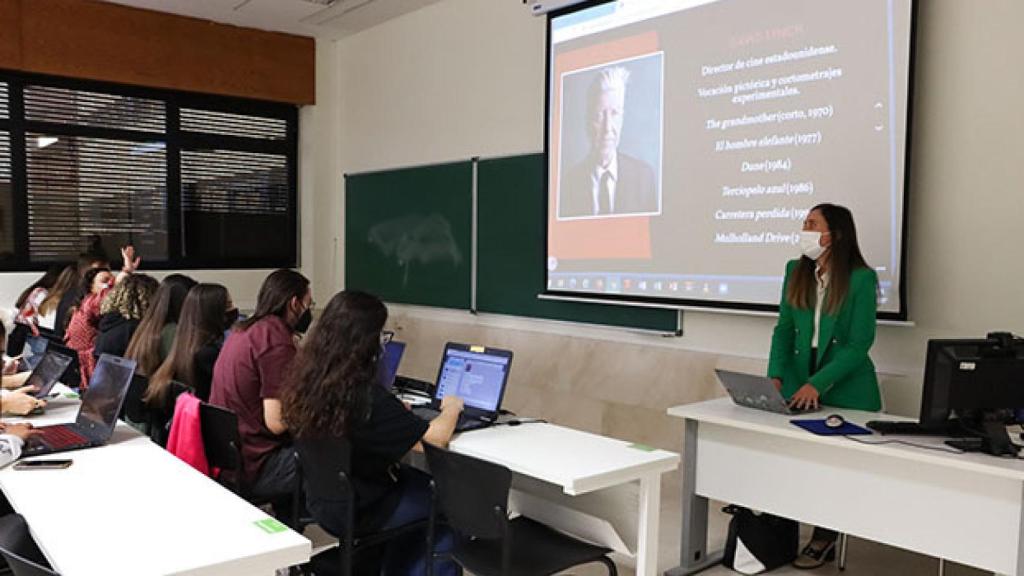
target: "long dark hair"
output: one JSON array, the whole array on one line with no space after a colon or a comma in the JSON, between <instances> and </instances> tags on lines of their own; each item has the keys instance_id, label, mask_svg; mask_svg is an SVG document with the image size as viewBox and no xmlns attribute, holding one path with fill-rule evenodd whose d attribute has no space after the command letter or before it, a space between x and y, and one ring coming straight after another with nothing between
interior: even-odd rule
<instances>
[{"instance_id":1,"label":"long dark hair","mask_svg":"<svg viewBox=\"0 0 1024 576\"><path fill-rule=\"evenodd\" d=\"M812 208L811 212L818 210L826 221L831 237L831 241L828 251L828 268L829 280L828 295L823 307L827 313L833 315L838 313L848 293L851 274L856 269L869 267L864 258L859 247L854 221L851 212L845 207L824 202ZM803 255L792 273L786 295L787 302L794 307L806 309L814 307L817 293L817 282L815 276L815 261Z\"/></svg>"},{"instance_id":2,"label":"long dark hair","mask_svg":"<svg viewBox=\"0 0 1024 576\"><path fill-rule=\"evenodd\" d=\"M138 372L145 375L152 374L161 363L161 335L165 324L178 322L182 305L188 292L197 282L190 277L180 274L171 274L164 278L156 292L153 301L136 330L126 350L125 357L136 360Z\"/></svg>"},{"instance_id":3,"label":"long dark hair","mask_svg":"<svg viewBox=\"0 0 1024 576\"><path fill-rule=\"evenodd\" d=\"M79 280L77 268L73 265L67 265L63 269L54 285L49 291L46 298L40 305L38 310L40 315L46 316L51 310L55 310L63 296L69 290L73 290Z\"/></svg>"},{"instance_id":4,"label":"long dark hair","mask_svg":"<svg viewBox=\"0 0 1024 576\"><path fill-rule=\"evenodd\" d=\"M342 436L350 430L352 424L368 416L371 389L374 385L378 359L381 353L380 334L387 318L387 309L379 299L363 292L345 291L334 295L296 356L289 381L282 396L282 417L295 437Z\"/></svg>"},{"instance_id":5,"label":"long dark hair","mask_svg":"<svg viewBox=\"0 0 1024 576\"><path fill-rule=\"evenodd\" d=\"M171 381L176 380L192 387L196 386L194 368L195 356L201 348L214 342L224 334L224 319L228 298L228 291L223 285L201 283L192 288L188 293L183 303L174 342L168 356L151 377L143 399L149 404L165 408L166 392Z\"/></svg>"},{"instance_id":6,"label":"long dark hair","mask_svg":"<svg viewBox=\"0 0 1024 576\"><path fill-rule=\"evenodd\" d=\"M62 272L64 266L57 264L50 266L42 276L26 288L23 291L16 300L15 307L20 310L33 290L40 287L44 288L48 291L53 288Z\"/></svg>"},{"instance_id":7,"label":"long dark hair","mask_svg":"<svg viewBox=\"0 0 1024 576\"><path fill-rule=\"evenodd\" d=\"M293 297L302 300L309 288L309 280L299 273L288 269L279 269L269 275L264 281L258 293L256 308L252 316L237 324L240 330L246 330L255 323L268 316L276 316L284 318L290 302Z\"/></svg>"}]
</instances>

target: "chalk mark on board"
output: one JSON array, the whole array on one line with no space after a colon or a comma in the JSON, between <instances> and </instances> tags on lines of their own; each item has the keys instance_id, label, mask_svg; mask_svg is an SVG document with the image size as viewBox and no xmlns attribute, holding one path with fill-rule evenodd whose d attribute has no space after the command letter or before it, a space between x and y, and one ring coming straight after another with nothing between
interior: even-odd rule
<instances>
[{"instance_id":1,"label":"chalk mark on board","mask_svg":"<svg viewBox=\"0 0 1024 576\"><path fill-rule=\"evenodd\" d=\"M437 263L450 263L457 267L462 261L462 255L455 241L450 223L442 216L436 213L429 215L409 215L376 224L368 231L368 242L376 247L387 257L394 257L397 265L403 268L403 287L408 285L410 266L414 263L426 265Z\"/></svg>"}]
</instances>

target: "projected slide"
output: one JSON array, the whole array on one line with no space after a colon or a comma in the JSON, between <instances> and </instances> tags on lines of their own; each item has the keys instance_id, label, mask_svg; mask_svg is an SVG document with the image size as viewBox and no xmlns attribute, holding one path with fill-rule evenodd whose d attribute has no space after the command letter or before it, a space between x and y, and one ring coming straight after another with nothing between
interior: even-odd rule
<instances>
[{"instance_id":1,"label":"projected slide","mask_svg":"<svg viewBox=\"0 0 1024 576\"><path fill-rule=\"evenodd\" d=\"M713 305L761 307L778 303L785 261L798 256L798 233L810 207L827 201L850 207L856 219L861 249L881 279L880 311L899 314L911 17L911 0L619 0L551 18L548 139L549 179L548 292Z\"/></svg>"}]
</instances>

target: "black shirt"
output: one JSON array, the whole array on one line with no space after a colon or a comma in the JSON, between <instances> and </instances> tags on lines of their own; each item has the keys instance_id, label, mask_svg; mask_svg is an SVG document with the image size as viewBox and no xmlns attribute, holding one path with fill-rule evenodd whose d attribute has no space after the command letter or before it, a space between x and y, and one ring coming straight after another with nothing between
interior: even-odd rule
<instances>
[{"instance_id":1,"label":"black shirt","mask_svg":"<svg viewBox=\"0 0 1024 576\"><path fill-rule=\"evenodd\" d=\"M210 393L214 367L223 342L219 339L200 347L196 352L193 361L193 373L194 381L190 383L197 397L204 402L208 401Z\"/></svg>"},{"instance_id":2,"label":"black shirt","mask_svg":"<svg viewBox=\"0 0 1024 576\"><path fill-rule=\"evenodd\" d=\"M108 312L100 317L93 355L97 358L104 353L120 357L124 355L133 336L140 323L138 319L127 319L118 312Z\"/></svg>"},{"instance_id":3,"label":"black shirt","mask_svg":"<svg viewBox=\"0 0 1024 576\"><path fill-rule=\"evenodd\" d=\"M399 501L401 491L398 485L397 468L399 462L425 434L429 426L428 422L414 415L392 394L378 385L372 385L371 390L371 408L369 418L363 422L353 425L348 437L351 448L351 479L356 498L356 524L360 531L377 530L392 515ZM311 500L308 504L311 511L321 524L337 535L342 523L343 509L334 502L316 502Z\"/></svg>"}]
</instances>

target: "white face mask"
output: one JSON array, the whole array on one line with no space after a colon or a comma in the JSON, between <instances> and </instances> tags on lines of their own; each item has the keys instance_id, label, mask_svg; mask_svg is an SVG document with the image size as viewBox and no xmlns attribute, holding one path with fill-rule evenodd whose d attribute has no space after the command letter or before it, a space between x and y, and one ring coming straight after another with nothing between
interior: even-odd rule
<instances>
[{"instance_id":1,"label":"white face mask","mask_svg":"<svg viewBox=\"0 0 1024 576\"><path fill-rule=\"evenodd\" d=\"M820 245L820 240L822 233L814 231L800 231L799 245L801 253L811 259L816 261L824 252L826 248Z\"/></svg>"}]
</instances>

